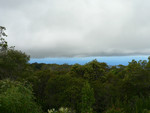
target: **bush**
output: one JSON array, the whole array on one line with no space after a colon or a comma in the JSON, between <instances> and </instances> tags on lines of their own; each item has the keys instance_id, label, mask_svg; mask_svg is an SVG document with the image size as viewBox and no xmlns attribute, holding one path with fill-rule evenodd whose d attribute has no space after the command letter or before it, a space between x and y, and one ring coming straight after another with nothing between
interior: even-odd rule
<instances>
[{"instance_id":1,"label":"bush","mask_svg":"<svg viewBox=\"0 0 150 113\"><path fill-rule=\"evenodd\" d=\"M22 84L19 82L12 81L8 80L1 80L0 83L0 111L3 113L40 113L42 112L40 108L34 101L34 95L33 97L31 86L26 87Z\"/></svg>"}]
</instances>

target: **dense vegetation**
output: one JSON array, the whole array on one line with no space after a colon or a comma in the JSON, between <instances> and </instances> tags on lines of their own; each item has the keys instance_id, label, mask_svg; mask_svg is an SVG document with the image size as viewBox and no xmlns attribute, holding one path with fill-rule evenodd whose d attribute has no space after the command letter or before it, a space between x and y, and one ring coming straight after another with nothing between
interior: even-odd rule
<instances>
[{"instance_id":1,"label":"dense vegetation","mask_svg":"<svg viewBox=\"0 0 150 113\"><path fill-rule=\"evenodd\" d=\"M109 66L105 63L98 62L96 59L84 65L74 64L76 65L69 65L65 64L61 65L53 64L39 64L37 63L29 64L29 56L22 52L14 49L14 47L8 47L7 43L3 37L7 36L4 32L5 28L0 26L0 91L0 112L3 113L67 113L150 113L150 58L146 61L137 61L133 60L126 66L121 65L113 66Z\"/></svg>"}]
</instances>

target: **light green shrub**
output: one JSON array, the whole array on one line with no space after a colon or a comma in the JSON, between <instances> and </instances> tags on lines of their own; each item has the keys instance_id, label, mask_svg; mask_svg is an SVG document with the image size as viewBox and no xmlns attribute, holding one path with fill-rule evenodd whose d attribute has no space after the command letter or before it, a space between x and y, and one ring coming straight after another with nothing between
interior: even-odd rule
<instances>
[{"instance_id":1,"label":"light green shrub","mask_svg":"<svg viewBox=\"0 0 150 113\"><path fill-rule=\"evenodd\" d=\"M16 82L8 80L1 80L0 83L0 112L3 113L41 113L41 110L39 106L34 102L34 97L30 86L26 87L22 84L20 82Z\"/></svg>"}]
</instances>

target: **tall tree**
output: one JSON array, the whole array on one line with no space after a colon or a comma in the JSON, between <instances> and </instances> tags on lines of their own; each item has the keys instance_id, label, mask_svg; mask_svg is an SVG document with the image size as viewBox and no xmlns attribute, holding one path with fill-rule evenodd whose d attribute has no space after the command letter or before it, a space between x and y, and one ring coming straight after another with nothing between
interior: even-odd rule
<instances>
[{"instance_id":1,"label":"tall tree","mask_svg":"<svg viewBox=\"0 0 150 113\"><path fill-rule=\"evenodd\" d=\"M87 82L86 81L82 89L82 98L81 109L81 113L92 113L93 112L93 108L92 107L95 101L94 94L94 92L92 88L91 88L89 83Z\"/></svg>"},{"instance_id":2,"label":"tall tree","mask_svg":"<svg viewBox=\"0 0 150 113\"><path fill-rule=\"evenodd\" d=\"M4 31L5 29L6 31L6 28L1 26L0 27L0 79L8 78L15 79L19 76L21 76L22 73L26 70L26 66L29 60L29 56L22 52L14 49L15 48L8 48L7 40L6 42L4 38L5 37L7 36Z\"/></svg>"},{"instance_id":3,"label":"tall tree","mask_svg":"<svg viewBox=\"0 0 150 113\"><path fill-rule=\"evenodd\" d=\"M6 31L6 28L2 26L0 26L0 53L1 55L3 51L4 53L5 49L6 51L8 46L7 43L3 37L7 37L7 36L4 31L5 29Z\"/></svg>"}]
</instances>

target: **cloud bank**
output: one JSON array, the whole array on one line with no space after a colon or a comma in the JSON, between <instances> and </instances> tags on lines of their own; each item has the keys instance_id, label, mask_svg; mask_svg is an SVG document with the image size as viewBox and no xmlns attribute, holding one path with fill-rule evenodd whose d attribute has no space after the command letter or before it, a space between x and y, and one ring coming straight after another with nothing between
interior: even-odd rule
<instances>
[{"instance_id":1,"label":"cloud bank","mask_svg":"<svg viewBox=\"0 0 150 113\"><path fill-rule=\"evenodd\" d=\"M150 55L150 12L149 14L150 6L149 8L150 0L23 0L0 0L0 25L6 27L8 36L7 40L10 45L15 45L17 49L24 51L28 54L33 58L58 57L73 57L106 56L115 56L138 55Z\"/></svg>"}]
</instances>

